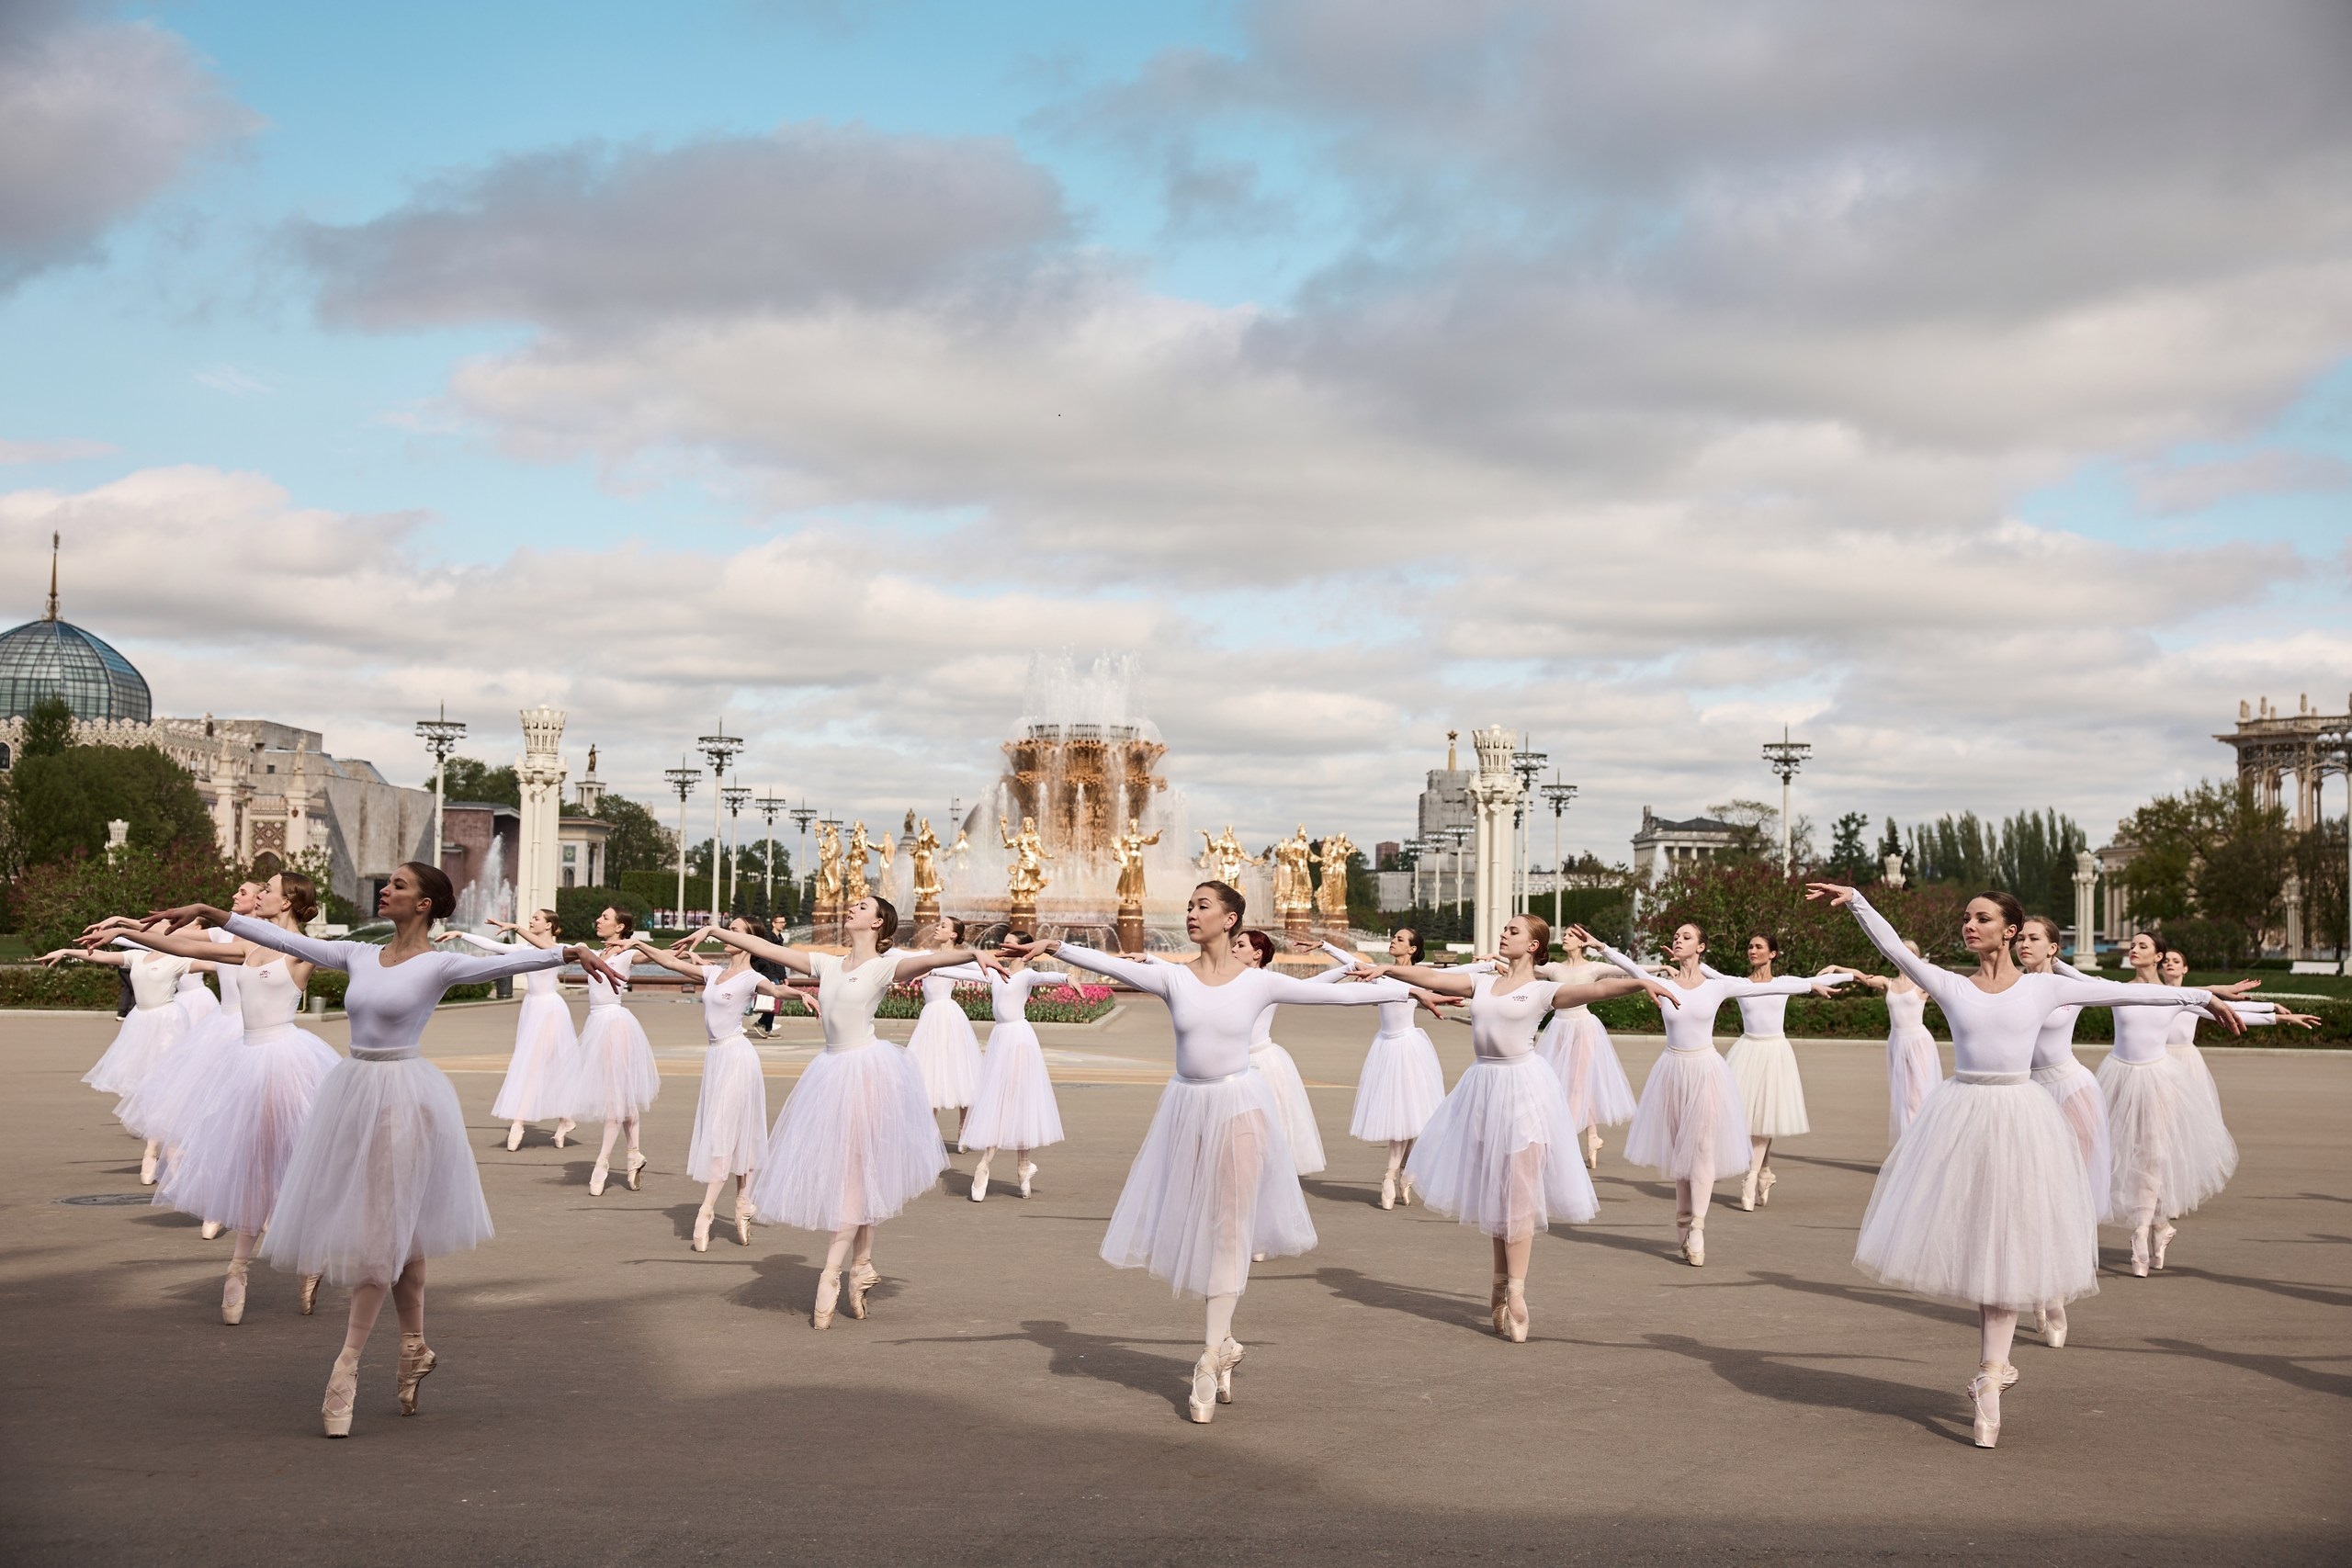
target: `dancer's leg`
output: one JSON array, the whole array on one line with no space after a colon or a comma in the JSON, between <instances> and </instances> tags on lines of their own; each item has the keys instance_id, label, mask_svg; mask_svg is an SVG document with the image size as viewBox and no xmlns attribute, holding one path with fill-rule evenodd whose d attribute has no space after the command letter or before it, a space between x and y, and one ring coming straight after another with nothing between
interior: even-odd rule
<instances>
[{"instance_id":1,"label":"dancer's leg","mask_svg":"<svg viewBox=\"0 0 2352 1568\"><path fill-rule=\"evenodd\" d=\"M1204 1348L1213 1352L1230 1337L1233 1320L1238 1299L1238 1294L1220 1294L1207 1298L1204 1328Z\"/></svg>"},{"instance_id":2,"label":"dancer's leg","mask_svg":"<svg viewBox=\"0 0 2352 1568\"><path fill-rule=\"evenodd\" d=\"M969 1189L969 1196L973 1201L984 1201L988 1188L991 1164L997 1150L996 1145L990 1145L982 1151L978 1161L975 1168Z\"/></svg>"},{"instance_id":3,"label":"dancer's leg","mask_svg":"<svg viewBox=\"0 0 2352 1568\"><path fill-rule=\"evenodd\" d=\"M525 1122L519 1118L511 1121L507 1148L511 1151L518 1149L523 1139L525 1131Z\"/></svg>"},{"instance_id":4,"label":"dancer's leg","mask_svg":"<svg viewBox=\"0 0 2352 1568\"><path fill-rule=\"evenodd\" d=\"M691 1245L697 1251L707 1250L709 1231L714 1219L717 1203L727 1179L723 1175L707 1182L705 1195L698 1209L693 1227Z\"/></svg>"},{"instance_id":5,"label":"dancer's leg","mask_svg":"<svg viewBox=\"0 0 2352 1568\"><path fill-rule=\"evenodd\" d=\"M403 1416L416 1413L419 1384L434 1369L437 1357L425 1342L424 1331L426 1275L424 1259L415 1258L407 1263L390 1291L401 1326L401 1341L397 1381L400 1405Z\"/></svg>"},{"instance_id":6,"label":"dancer's leg","mask_svg":"<svg viewBox=\"0 0 2352 1568\"><path fill-rule=\"evenodd\" d=\"M228 1265L224 1280L221 1311L223 1323L232 1326L241 1323L245 1302L251 1260L257 1247L259 1237L256 1232L238 1231L235 1235L232 1259Z\"/></svg>"},{"instance_id":7,"label":"dancer's leg","mask_svg":"<svg viewBox=\"0 0 2352 1568\"><path fill-rule=\"evenodd\" d=\"M639 1152L640 1118L637 1112L631 1112L625 1119L624 1124L626 1128L628 1152L633 1156Z\"/></svg>"}]
</instances>

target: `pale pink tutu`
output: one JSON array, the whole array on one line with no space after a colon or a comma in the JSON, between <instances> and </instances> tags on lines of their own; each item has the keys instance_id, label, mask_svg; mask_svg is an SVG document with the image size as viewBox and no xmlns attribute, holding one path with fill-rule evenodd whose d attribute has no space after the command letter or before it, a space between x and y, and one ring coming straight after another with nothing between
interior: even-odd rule
<instances>
[{"instance_id":1,"label":"pale pink tutu","mask_svg":"<svg viewBox=\"0 0 2352 1568\"><path fill-rule=\"evenodd\" d=\"M990 1033L975 1092L959 1140L966 1151L996 1148L1035 1149L1063 1141L1064 1134L1057 1101L1035 1027L1021 1019L996 1021Z\"/></svg>"},{"instance_id":2,"label":"pale pink tutu","mask_svg":"<svg viewBox=\"0 0 2352 1568\"><path fill-rule=\"evenodd\" d=\"M1446 1095L1442 1071L1433 1043L1423 1030L1416 1026L1398 1033L1380 1032L1370 1043L1351 1111L1351 1137L1379 1144L1417 1139Z\"/></svg>"},{"instance_id":3,"label":"pale pink tutu","mask_svg":"<svg viewBox=\"0 0 2352 1568\"><path fill-rule=\"evenodd\" d=\"M567 1004L559 993L552 988L527 990L518 1010L516 1043L492 1112L497 1120L508 1122L539 1122L565 1115L579 1067L580 1045Z\"/></svg>"},{"instance_id":4,"label":"pale pink tutu","mask_svg":"<svg viewBox=\"0 0 2352 1568\"><path fill-rule=\"evenodd\" d=\"M1326 1156L1310 1099L1293 1058L1285 1049L1272 1042L1252 1044L1250 1054L1250 1067L1264 1078L1280 1117L1284 1142L1292 1156L1296 1175L1318 1173L1326 1168Z\"/></svg>"},{"instance_id":5,"label":"pale pink tutu","mask_svg":"<svg viewBox=\"0 0 2352 1568\"><path fill-rule=\"evenodd\" d=\"M630 1010L617 1004L592 1005L580 1036L576 1071L564 1096L562 1115L581 1124L628 1119L651 1104L659 1094L659 1076L648 1038Z\"/></svg>"},{"instance_id":6,"label":"pale pink tutu","mask_svg":"<svg viewBox=\"0 0 2352 1568\"><path fill-rule=\"evenodd\" d=\"M1117 1201L1100 1255L1116 1267L1145 1269L1182 1295L1238 1294L1246 1289L1251 1255L1293 1256L1313 1249L1317 1241L1272 1090L1261 1073L1249 1070L1211 1082L1173 1077L1168 1084Z\"/></svg>"},{"instance_id":7,"label":"pale pink tutu","mask_svg":"<svg viewBox=\"0 0 2352 1568\"><path fill-rule=\"evenodd\" d=\"M756 1047L741 1032L707 1048L686 1169L691 1179L707 1183L731 1175L742 1176L755 1170L766 1146L768 1131L763 1067Z\"/></svg>"},{"instance_id":8,"label":"pale pink tutu","mask_svg":"<svg viewBox=\"0 0 2352 1568\"><path fill-rule=\"evenodd\" d=\"M268 1223L320 1087L341 1059L330 1044L304 1029L288 1022L243 1036L206 1095L191 1102L160 1178L155 1202L248 1235L261 1231Z\"/></svg>"},{"instance_id":9,"label":"pale pink tutu","mask_svg":"<svg viewBox=\"0 0 2352 1568\"><path fill-rule=\"evenodd\" d=\"M906 1047L920 1069L933 1110L962 1109L972 1104L979 1081L982 1063L979 1043L970 1020L958 1002L951 998L925 1002Z\"/></svg>"},{"instance_id":10,"label":"pale pink tutu","mask_svg":"<svg viewBox=\"0 0 2352 1568\"><path fill-rule=\"evenodd\" d=\"M1737 1087L1724 1060L1712 1049L1684 1051L1669 1048L1660 1053L1648 1076L1625 1145L1625 1157L1634 1164L1653 1167L1666 1179L1710 1184L1724 1174L1745 1174L1750 1159L1749 1135Z\"/></svg>"},{"instance_id":11,"label":"pale pink tutu","mask_svg":"<svg viewBox=\"0 0 2352 1568\"><path fill-rule=\"evenodd\" d=\"M1431 1208L1499 1238L1515 1239L1548 1229L1552 1222L1584 1224L1597 1214L1597 1198L1577 1150L1577 1132L1558 1078L1549 1064L1532 1054L1513 1058L1475 1060L1430 1120L1406 1167Z\"/></svg>"},{"instance_id":12,"label":"pale pink tutu","mask_svg":"<svg viewBox=\"0 0 2352 1568\"><path fill-rule=\"evenodd\" d=\"M902 1047L876 1038L857 1046L822 1051L808 1064L776 1119L751 1190L761 1219L825 1233L886 1221L934 1186L947 1161L918 1069Z\"/></svg>"}]
</instances>

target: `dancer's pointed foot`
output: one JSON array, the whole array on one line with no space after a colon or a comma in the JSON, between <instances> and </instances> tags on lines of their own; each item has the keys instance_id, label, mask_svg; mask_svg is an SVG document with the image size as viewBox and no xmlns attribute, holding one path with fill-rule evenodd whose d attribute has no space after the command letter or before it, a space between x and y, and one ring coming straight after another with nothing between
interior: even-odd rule
<instances>
[{"instance_id":1,"label":"dancer's pointed foot","mask_svg":"<svg viewBox=\"0 0 2352 1568\"><path fill-rule=\"evenodd\" d=\"M698 1253L707 1252L708 1248L709 1234L714 1216L710 1209L705 1208L697 1212L692 1233L692 1248Z\"/></svg>"},{"instance_id":2,"label":"dancer's pointed foot","mask_svg":"<svg viewBox=\"0 0 2352 1568\"><path fill-rule=\"evenodd\" d=\"M632 1149L628 1155L626 1168L625 1179L628 1189L632 1191L639 1190L640 1173L648 1167L649 1161L639 1150Z\"/></svg>"},{"instance_id":3,"label":"dancer's pointed foot","mask_svg":"<svg viewBox=\"0 0 2352 1568\"><path fill-rule=\"evenodd\" d=\"M1765 1168L1758 1175L1757 1185L1757 1202L1758 1207L1769 1206L1770 1192L1777 1181L1777 1177L1770 1168Z\"/></svg>"},{"instance_id":4,"label":"dancer's pointed foot","mask_svg":"<svg viewBox=\"0 0 2352 1568\"><path fill-rule=\"evenodd\" d=\"M511 1122L506 1146L510 1152L518 1150L523 1140L525 1128L523 1121L517 1120Z\"/></svg>"},{"instance_id":5,"label":"dancer's pointed foot","mask_svg":"<svg viewBox=\"0 0 2352 1568\"><path fill-rule=\"evenodd\" d=\"M1207 1424L1214 1419L1217 1389L1217 1351L1205 1348L1193 1370L1187 1408L1189 1418L1196 1424Z\"/></svg>"},{"instance_id":6,"label":"dancer's pointed foot","mask_svg":"<svg viewBox=\"0 0 2352 1568\"><path fill-rule=\"evenodd\" d=\"M830 1327L842 1288L842 1272L836 1269L828 1269L820 1272L812 1314L812 1327L822 1330Z\"/></svg>"},{"instance_id":7,"label":"dancer's pointed foot","mask_svg":"<svg viewBox=\"0 0 2352 1568\"><path fill-rule=\"evenodd\" d=\"M1599 1155L1603 1145L1603 1138L1596 1126L1587 1130L1585 1136L1586 1147L1585 1162L1589 1170L1597 1170Z\"/></svg>"},{"instance_id":8,"label":"dancer's pointed foot","mask_svg":"<svg viewBox=\"0 0 2352 1568\"><path fill-rule=\"evenodd\" d=\"M1501 1326L1504 1337L1516 1344L1526 1343L1530 1324L1528 1308L1524 1296L1524 1280L1515 1279L1508 1281L1507 1296Z\"/></svg>"},{"instance_id":9,"label":"dancer's pointed foot","mask_svg":"<svg viewBox=\"0 0 2352 1568\"><path fill-rule=\"evenodd\" d=\"M867 1314L866 1294L879 1280L879 1275L870 1259L854 1260L845 1277L846 1310L853 1319L862 1321Z\"/></svg>"},{"instance_id":10,"label":"dancer's pointed foot","mask_svg":"<svg viewBox=\"0 0 2352 1568\"><path fill-rule=\"evenodd\" d=\"M975 1202L983 1201L986 1198L990 1167L984 1159L975 1169L971 1180L969 1194L970 1200Z\"/></svg>"},{"instance_id":11,"label":"dancer's pointed foot","mask_svg":"<svg viewBox=\"0 0 2352 1568\"><path fill-rule=\"evenodd\" d=\"M1233 1372L1246 1352L1244 1347L1228 1334L1217 1348L1217 1379L1216 1402L1225 1404L1233 1404Z\"/></svg>"},{"instance_id":12,"label":"dancer's pointed foot","mask_svg":"<svg viewBox=\"0 0 2352 1568\"><path fill-rule=\"evenodd\" d=\"M1751 1212L1756 1208L1758 1185L1758 1173L1751 1168L1744 1179L1740 1193L1736 1201L1738 1207L1744 1212Z\"/></svg>"},{"instance_id":13,"label":"dancer's pointed foot","mask_svg":"<svg viewBox=\"0 0 2352 1568\"><path fill-rule=\"evenodd\" d=\"M301 1315L312 1315L322 1275L312 1273L302 1276L299 1298L299 1311Z\"/></svg>"},{"instance_id":14,"label":"dancer's pointed foot","mask_svg":"<svg viewBox=\"0 0 2352 1568\"><path fill-rule=\"evenodd\" d=\"M609 1168L605 1161L599 1159L593 1168L589 1182L589 1190L592 1197L601 1196L609 1176Z\"/></svg>"},{"instance_id":15,"label":"dancer's pointed foot","mask_svg":"<svg viewBox=\"0 0 2352 1568\"><path fill-rule=\"evenodd\" d=\"M1507 1336L1506 1320L1506 1306L1508 1295L1508 1277L1498 1273L1493 1279L1490 1291L1489 1314L1494 1331L1498 1336Z\"/></svg>"},{"instance_id":16,"label":"dancer's pointed foot","mask_svg":"<svg viewBox=\"0 0 2352 1568\"><path fill-rule=\"evenodd\" d=\"M2165 1259L2168 1244L2177 1234L2177 1227L2167 1223L2159 1223L2154 1233L2150 1267L2154 1271L2163 1271L2165 1267Z\"/></svg>"},{"instance_id":17,"label":"dancer's pointed foot","mask_svg":"<svg viewBox=\"0 0 2352 1568\"><path fill-rule=\"evenodd\" d=\"M229 1263L225 1278L221 1304L221 1320L226 1326L241 1325L245 1304L250 1259L237 1258Z\"/></svg>"},{"instance_id":18,"label":"dancer's pointed foot","mask_svg":"<svg viewBox=\"0 0 2352 1568\"><path fill-rule=\"evenodd\" d=\"M1032 1182L1039 1168L1033 1162L1019 1164L1016 1170L1019 1180L1019 1195L1025 1199L1032 1197Z\"/></svg>"},{"instance_id":19,"label":"dancer's pointed foot","mask_svg":"<svg viewBox=\"0 0 2352 1568\"><path fill-rule=\"evenodd\" d=\"M214 1240L220 1235L223 1228L220 1221L206 1220L200 1229L200 1238L207 1241Z\"/></svg>"},{"instance_id":20,"label":"dancer's pointed foot","mask_svg":"<svg viewBox=\"0 0 2352 1568\"><path fill-rule=\"evenodd\" d=\"M751 1244L751 1223L755 1213L752 1205L742 1201L740 1196L734 1218L735 1232L740 1245L747 1247Z\"/></svg>"},{"instance_id":21,"label":"dancer's pointed foot","mask_svg":"<svg viewBox=\"0 0 2352 1568\"><path fill-rule=\"evenodd\" d=\"M1396 1171L1389 1170L1384 1174L1381 1184L1378 1203L1380 1210L1389 1211L1394 1209L1397 1193Z\"/></svg>"},{"instance_id":22,"label":"dancer's pointed foot","mask_svg":"<svg viewBox=\"0 0 2352 1568\"><path fill-rule=\"evenodd\" d=\"M397 1386L401 1413L404 1417L417 1413L419 1384L433 1371L437 1362L437 1355L429 1348L422 1333L401 1333Z\"/></svg>"},{"instance_id":23,"label":"dancer's pointed foot","mask_svg":"<svg viewBox=\"0 0 2352 1568\"><path fill-rule=\"evenodd\" d=\"M140 1179L141 1184L151 1186L156 1183L159 1160L159 1151L156 1145L150 1142L142 1154Z\"/></svg>"},{"instance_id":24,"label":"dancer's pointed foot","mask_svg":"<svg viewBox=\"0 0 2352 1568\"><path fill-rule=\"evenodd\" d=\"M565 1147L568 1135L576 1130L577 1123L567 1118L560 1118L554 1134L554 1146L559 1149Z\"/></svg>"},{"instance_id":25,"label":"dancer's pointed foot","mask_svg":"<svg viewBox=\"0 0 2352 1568\"><path fill-rule=\"evenodd\" d=\"M2058 1304L2039 1314L2042 1326L2042 1336L2048 1348L2063 1348L2066 1343L2068 1322L2064 1304Z\"/></svg>"},{"instance_id":26,"label":"dancer's pointed foot","mask_svg":"<svg viewBox=\"0 0 2352 1568\"><path fill-rule=\"evenodd\" d=\"M1692 1267L1702 1267L1705 1264L1703 1218L1693 1218L1690 1222L1683 1245L1683 1258Z\"/></svg>"},{"instance_id":27,"label":"dancer's pointed foot","mask_svg":"<svg viewBox=\"0 0 2352 1568\"><path fill-rule=\"evenodd\" d=\"M2001 1425L2000 1396L2002 1389L2016 1381L2015 1370L2001 1361L1982 1361L1977 1373L1965 1387L1973 1406L1973 1438L1976 1447L1989 1450L1996 1446Z\"/></svg>"},{"instance_id":28,"label":"dancer's pointed foot","mask_svg":"<svg viewBox=\"0 0 2352 1568\"><path fill-rule=\"evenodd\" d=\"M2128 1270L2135 1277L2145 1278L2149 1273L2149 1248L2150 1235L2148 1227L2143 1226L2135 1229L2132 1237L2132 1257Z\"/></svg>"},{"instance_id":29,"label":"dancer's pointed foot","mask_svg":"<svg viewBox=\"0 0 2352 1568\"><path fill-rule=\"evenodd\" d=\"M1413 1181L1408 1170L1400 1170L1398 1181L1398 1202L1400 1206L1409 1207L1413 1203L1415 1195Z\"/></svg>"},{"instance_id":30,"label":"dancer's pointed foot","mask_svg":"<svg viewBox=\"0 0 2352 1568\"><path fill-rule=\"evenodd\" d=\"M329 1438L346 1438L350 1435L356 1393L359 1351L345 1348L334 1361L322 1406L324 1435Z\"/></svg>"}]
</instances>

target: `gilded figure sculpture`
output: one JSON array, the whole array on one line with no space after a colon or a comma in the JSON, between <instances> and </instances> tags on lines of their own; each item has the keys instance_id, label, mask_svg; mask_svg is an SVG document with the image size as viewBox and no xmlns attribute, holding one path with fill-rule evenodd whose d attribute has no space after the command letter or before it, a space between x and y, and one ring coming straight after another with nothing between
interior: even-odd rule
<instances>
[{"instance_id":1,"label":"gilded figure sculpture","mask_svg":"<svg viewBox=\"0 0 2352 1568\"><path fill-rule=\"evenodd\" d=\"M843 851L837 827L829 823L823 826L818 840L819 861L816 902L820 907L837 908L841 905L843 887Z\"/></svg>"},{"instance_id":2,"label":"gilded figure sculpture","mask_svg":"<svg viewBox=\"0 0 2352 1568\"><path fill-rule=\"evenodd\" d=\"M869 897L871 891L866 874L866 862L874 849L865 824L860 820L853 824L851 835L842 862L842 905L845 908Z\"/></svg>"},{"instance_id":3,"label":"gilded figure sculpture","mask_svg":"<svg viewBox=\"0 0 2352 1568\"><path fill-rule=\"evenodd\" d=\"M1204 850L1197 863L1210 872L1216 879L1238 887L1241 872L1248 867L1262 863L1261 860L1250 856L1237 838L1232 825L1228 822L1221 836L1213 837L1205 829L1200 830L1204 840Z\"/></svg>"},{"instance_id":4,"label":"gilded figure sculpture","mask_svg":"<svg viewBox=\"0 0 2352 1568\"><path fill-rule=\"evenodd\" d=\"M913 893L919 908L928 902L934 903L943 889L936 864L940 844L928 819L921 819L919 828L910 824L913 836L910 851Z\"/></svg>"},{"instance_id":5,"label":"gilded figure sculpture","mask_svg":"<svg viewBox=\"0 0 2352 1568\"><path fill-rule=\"evenodd\" d=\"M1271 852L1274 863L1273 905L1278 912L1306 911L1313 907L1311 867L1313 850L1303 825L1298 826L1293 838L1278 842Z\"/></svg>"},{"instance_id":6,"label":"gilded figure sculpture","mask_svg":"<svg viewBox=\"0 0 2352 1568\"><path fill-rule=\"evenodd\" d=\"M1349 860L1356 846L1345 832L1335 832L1323 839L1319 858L1322 869L1322 882L1317 892L1317 907L1326 925L1344 926L1349 923L1348 884Z\"/></svg>"},{"instance_id":7,"label":"gilded figure sculpture","mask_svg":"<svg viewBox=\"0 0 2352 1568\"><path fill-rule=\"evenodd\" d=\"M1000 822L1000 832L1003 848L1013 855L1007 872L1009 898L1013 905L1030 908L1047 882L1043 864L1054 858L1045 853L1034 818L1023 816L1018 835L1007 832Z\"/></svg>"},{"instance_id":8,"label":"gilded figure sculpture","mask_svg":"<svg viewBox=\"0 0 2352 1568\"><path fill-rule=\"evenodd\" d=\"M1157 830L1148 836L1141 835L1138 819L1130 817L1124 832L1113 837L1112 847L1118 867L1116 897L1120 908L1140 908L1146 895L1143 849L1159 843L1161 834Z\"/></svg>"}]
</instances>

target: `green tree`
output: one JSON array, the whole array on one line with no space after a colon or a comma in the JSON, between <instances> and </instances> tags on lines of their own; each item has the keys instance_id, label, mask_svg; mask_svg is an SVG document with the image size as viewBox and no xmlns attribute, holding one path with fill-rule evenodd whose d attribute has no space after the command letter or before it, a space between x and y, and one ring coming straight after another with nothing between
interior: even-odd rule
<instances>
[{"instance_id":1,"label":"green tree","mask_svg":"<svg viewBox=\"0 0 2352 1568\"><path fill-rule=\"evenodd\" d=\"M600 804L596 817L611 827L605 846L605 864L609 880L616 881L623 872L663 870L675 865L672 835L661 826L650 809L626 795L606 795Z\"/></svg>"},{"instance_id":2,"label":"green tree","mask_svg":"<svg viewBox=\"0 0 2352 1568\"><path fill-rule=\"evenodd\" d=\"M514 765L492 768L478 759L453 755L447 761L444 788L447 800L500 804L520 807L519 780ZM428 778L425 788L432 786Z\"/></svg>"},{"instance_id":3,"label":"green tree","mask_svg":"<svg viewBox=\"0 0 2352 1568\"><path fill-rule=\"evenodd\" d=\"M72 746L74 717L70 705L61 697L52 695L39 699L27 716L20 758L59 756Z\"/></svg>"},{"instance_id":4,"label":"green tree","mask_svg":"<svg viewBox=\"0 0 2352 1568\"><path fill-rule=\"evenodd\" d=\"M30 866L18 880L16 892L22 931L36 953L65 944L77 938L87 925L105 917L200 901L224 907L235 886L236 875L213 852L209 841L176 844L160 852L135 845L113 859L77 853L55 862Z\"/></svg>"},{"instance_id":5,"label":"green tree","mask_svg":"<svg viewBox=\"0 0 2352 1568\"><path fill-rule=\"evenodd\" d=\"M2179 795L2160 796L2139 808L2121 824L2120 834L2135 846L2136 854L2121 874L2132 917L2149 922L2177 922L2199 917L2226 929L2236 950L2233 958L2259 950L2263 933L2279 919L2284 878L2297 862L2297 846L2282 807L2262 806L2252 789L2240 783L2219 784L2208 781Z\"/></svg>"},{"instance_id":6,"label":"green tree","mask_svg":"<svg viewBox=\"0 0 2352 1568\"><path fill-rule=\"evenodd\" d=\"M1833 843L1827 868L1837 880L1857 886L1871 882L1871 862L1863 839L1870 824L1866 814L1849 812L1838 817L1833 827Z\"/></svg>"},{"instance_id":7,"label":"green tree","mask_svg":"<svg viewBox=\"0 0 2352 1568\"><path fill-rule=\"evenodd\" d=\"M1757 859L1777 852L1779 811L1768 803L1745 799L1736 799L1708 807L1708 815L1732 828L1735 840L1723 852L1723 858Z\"/></svg>"},{"instance_id":8,"label":"green tree","mask_svg":"<svg viewBox=\"0 0 2352 1568\"><path fill-rule=\"evenodd\" d=\"M130 845L164 852L186 846L211 852L215 826L187 773L165 753L154 747L73 746L62 751L28 757L15 771L11 781L17 842L26 865L55 863L75 854L96 855L104 850L109 820L128 821Z\"/></svg>"}]
</instances>

